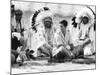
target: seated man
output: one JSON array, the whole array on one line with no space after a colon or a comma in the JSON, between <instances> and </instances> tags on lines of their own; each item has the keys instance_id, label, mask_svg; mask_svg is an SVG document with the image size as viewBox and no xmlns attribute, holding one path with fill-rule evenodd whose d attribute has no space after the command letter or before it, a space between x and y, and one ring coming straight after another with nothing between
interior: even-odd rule
<instances>
[{"instance_id":1,"label":"seated man","mask_svg":"<svg viewBox=\"0 0 100 75\"><path fill-rule=\"evenodd\" d=\"M13 32L12 30L11 41L11 56L12 60L11 58L12 63L16 63L16 60L19 54L17 50L17 48L21 46L21 44L19 38L21 37L20 33L17 32L15 28Z\"/></svg>"},{"instance_id":2,"label":"seated man","mask_svg":"<svg viewBox=\"0 0 100 75\"><path fill-rule=\"evenodd\" d=\"M62 20L60 23L60 30L56 32L54 38L54 42L52 54L53 55L54 61L62 62L63 61L67 58L72 58L73 54L70 50L69 42L70 36L68 29L67 31L68 22L66 20Z\"/></svg>"},{"instance_id":3,"label":"seated man","mask_svg":"<svg viewBox=\"0 0 100 75\"><path fill-rule=\"evenodd\" d=\"M17 63L17 60L18 56L22 55L21 56L23 55L21 54L25 55L25 54L24 50L23 53L22 50L26 48L25 47L24 44L25 46L25 41L24 43L25 39L24 41L22 33L14 32L12 32L11 45L11 50L12 48L11 53L11 63L13 64ZM23 60L25 59L21 58L23 61L21 62L25 61ZM23 48L23 47L24 47L24 48Z\"/></svg>"},{"instance_id":4,"label":"seated man","mask_svg":"<svg viewBox=\"0 0 100 75\"><path fill-rule=\"evenodd\" d=\"M44 26L45 30L43 35L45 39L45 43L41 46L38 48L38 51L41 53L45 54L46 56L50 56L51 59L52 57L52 38L53 34L52 29L52 18L48 16L44 18L43 21Z\"/></svg>"},{"instance_id":5,"label":"seated man","mask_svg":"<svg viewBox=\"0 0 100 75\"><path fill-rule=\"evenodd\" d=\"M11 40L11 48L12 46L11 55L11 59L12 57L11 62L12 64L16 63L17 58L19 54L17 50L18 47L21 46L20 41L18 41L18 38L14 36Z\"/></svg>"},{"instance_id":6,"label":"seated man","mask_svg":"<svg viewBox=\"0 0 100 75\"><path fill-rule=\"evenodd\" d=\"M84 47L84 55L91 55L95 53L95 23L96 25L95 20L95 16L96 18L95 13L92 9L93 8L87 7L85 7L80 10L80 11L76 13L75 17L73 17L72 21L73 21L72 25L73 25L71 30L70 31L72 41L71 42L75 48L76 48L83 45ZM90 40L90 44L89 42Z\"/></svg>"},{"instance_id":7,"label":"seated man","mask_svg":"<svg viewBox=\"0 0 100 75\"><path fill-rule=\"evenodd\" d=\"M70 60L70 59L78 57L79 55L83 55L83 48L92 41L88 40L81 45L74 47L73 44L70 43L70 39L72 39L70 37L69 30L66 29L68 29L67 26L68 24L66 20L63 20L59 23L61 24L60 27L60 31L57 31L54 37L54 42L52 54L54 59L52 60L59 62L64 62L66 60Z\"/></svg>"}]
</instances>

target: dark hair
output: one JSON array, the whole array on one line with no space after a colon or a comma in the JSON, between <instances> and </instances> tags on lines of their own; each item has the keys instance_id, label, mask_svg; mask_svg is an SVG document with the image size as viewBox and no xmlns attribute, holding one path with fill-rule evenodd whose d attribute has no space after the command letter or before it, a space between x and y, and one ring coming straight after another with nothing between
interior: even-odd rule
<instances>
[{"instance_id":1,"label":"dark hair","mask_svg":"<svg viewBox=\"0 0 100 75\"><path fill-rule=\"evenodd\" d=\"M45 12L46 11L50 9L48 7L44 7Z\"/></svg>"},{"instance_id":2,"label":"dark hair","mask_svg":"<svg viewBox=\"0 0 100 75\"><path fill-rule=\"evenodd\" d=\"M61 24L65 27L67 27L68 23L66 20L62 20L61 22L60 20L60 24Z\"/></svg>"},{"instance_id":3,"label":"dark hair","mask_svg":"<svg viewBox=\"0 0 100 75\"><path fill-rule=\"evenodd\" d=\"M72 20L73 21L72 24L75 28L77 27L77 23L75 21L76 17L73 17Z\"/></svg>"},{"instance_id":4,"label":"dark hair","mask_svg":"<svg viewBox=\"0 0 100 75\"><path fill-rule=\"evenodd\" d=\"M14 8L16 6L12 4L11 7L12 8Z\"/></svg>"}]
</instances>

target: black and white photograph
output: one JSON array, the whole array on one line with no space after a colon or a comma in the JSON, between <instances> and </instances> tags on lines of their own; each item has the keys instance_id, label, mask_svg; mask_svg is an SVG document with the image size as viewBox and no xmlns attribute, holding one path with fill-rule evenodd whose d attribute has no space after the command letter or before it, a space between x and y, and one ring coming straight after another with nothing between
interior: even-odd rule
<instances>
[{"instance_id":1,"label":"black and white photograph","mask_svg":"<svg viewBox=\"0 0 100 75\"><path fill-rule=\"evenodd\" d=\"M71 4L63 3L44 2L28 1L23 1L11 0L10 7L10 11L11 17L10 15L11 24L10 22L11 46L10 56L11 60L11 73L12 75L17 74L24 74L33 73L31 74L38 73L44 73L65 71L65 72L69 71L88 70L95 70L96 68L96 6L94 5Z\"/></svg>"}]
</instances>

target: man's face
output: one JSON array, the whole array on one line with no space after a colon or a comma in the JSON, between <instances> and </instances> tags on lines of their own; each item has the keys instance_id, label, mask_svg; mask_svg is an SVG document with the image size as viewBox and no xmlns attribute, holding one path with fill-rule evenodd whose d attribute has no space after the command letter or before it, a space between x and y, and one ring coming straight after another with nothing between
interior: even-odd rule
<instances>
[{"instance_id":1,"label":"man's face","mask_svg":"<svg viewBox=\"0 0 100 75\"><path fill-rule=\"evenodd\" d=\"M90 26L89 21L89 17L87 16L83 16L81 17L80 18L79 23L77 23L79 27L79 31L81 31L80 34L79 38L82 40L83 40L88 37L85 35L89 35L88 32ZM77 18L76 17L76 19L77 19Z\"/></svg>"},{"instance_id":2,"label":"man's face","mask_svg":"<svg viewBox=\"0 0 100 75\"><path fill-rule=\"evenodd\" d=\"M44 19L44 24L45 28L51 28L52 23L52 19L49 17L48 17Z\"/></svg>"},{"instance_id":3,"label":"man's face","mask_svg":"<svg viewBox=\"0 0 100 75\"><path fill-rule=\"evenodd\" d=\"M66 29L62 24L60 25L61 31L65 31Z\"/></svg>"}]
</instances>

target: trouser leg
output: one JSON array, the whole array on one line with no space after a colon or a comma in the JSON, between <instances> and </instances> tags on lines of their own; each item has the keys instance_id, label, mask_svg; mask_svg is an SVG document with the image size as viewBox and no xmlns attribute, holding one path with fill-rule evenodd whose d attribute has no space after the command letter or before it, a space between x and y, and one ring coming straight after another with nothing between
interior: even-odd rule
<instances>
[{"instance_id":1,"label":"trouser leg","mask_svg":"<svg viewBox=\"0 0 100 75\"><path fill-rule=\"evenodd\" d=\"M72 57L72 52L71 51L67 49L62 46L58 48L57 51L59 50L59 52L55 55L54 55L53 59L54 57L54 61L61 62L63 62L67 59L71 59Z\"/></svg>"},{"instance_id":2,"label":"trouser leg","mask_svg":"<svg viewBox=\"0 0 100 75\"><path fill-rule=\"evenodd\" d=\"M75 58L81 55L81 56L84 55L83 46L82 45L74 47L74 50L73 48L72 52L74 56L74 58Z\"/></svg>"}]
</instances>

